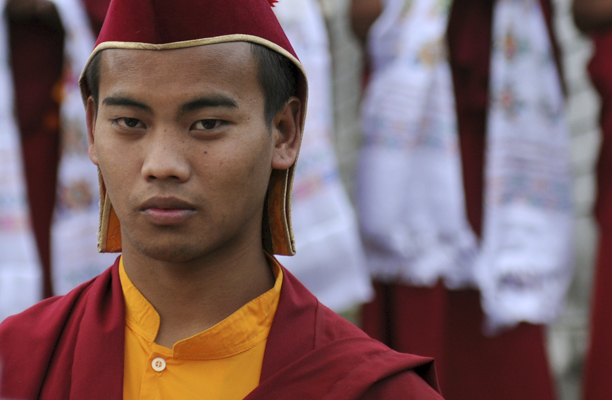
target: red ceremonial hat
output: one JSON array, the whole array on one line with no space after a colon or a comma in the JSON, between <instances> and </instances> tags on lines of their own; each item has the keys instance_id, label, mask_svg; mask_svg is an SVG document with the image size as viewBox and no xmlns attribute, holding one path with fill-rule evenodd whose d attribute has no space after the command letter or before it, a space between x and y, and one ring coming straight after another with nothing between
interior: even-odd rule
<instances>
[{"instance_id":1,"label":"red ceremonial hat","mask_svg":"<svg viewBox=\"0 0 612 400\"><path fill-rule=\"evenodd\" d=\"M302 133L305 117L307 94L307 83L304 70L271 7L276 0L112 0L95 47L79 81L85 103L91 92L87 84L86 71L93 57L101 51L107 49L164 50L185 48L217 43L242 41L256 43L272 49L291 60L301 73L298 79L298 96L302 102ZM295 246L290 217L291 191L295 165L287 170L273 170L267 195L262 229L264 248L272 254L295 255ZM101 252L121 252L121 238L120 223L114 211L100 173L100 222L98 248Z\"/></svg>"}]
</instances>

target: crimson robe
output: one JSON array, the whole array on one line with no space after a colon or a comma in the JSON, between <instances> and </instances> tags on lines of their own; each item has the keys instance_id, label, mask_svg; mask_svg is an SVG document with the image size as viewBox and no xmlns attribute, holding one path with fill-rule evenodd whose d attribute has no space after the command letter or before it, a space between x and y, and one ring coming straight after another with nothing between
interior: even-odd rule
<instances>
[{"instance_id":1,"label":"crimson robe","mask_svg":"<svg viewBox=\"0 0 612 400\"><path fill-rule=\"evenodd\" d=\"M442 392L448 400L506 400L527 399L552 400L556 397L545 346L545 331L543 326L524 323L495 337L485 337L482 332L484 316L480 303L480 293L476 290L448 290L440 283L433 288L415 287L399 284L386 284L375 282L376 298L362 310L363 328L368 334L399 351L423 354L435 358ZM478 236L481 232L483 212L484 169L486 137L493 7L494 0L455 0L452 7L447 34L455 94L462 161L466 211L471 227ZM549 0L540 0L551 38L552 5Z\"/></svg>"},{"instance_id":2,"label":"crimson robe","mask_svg":"<svg viewBox=\"0 0 612 400\"><path fill-rule=\"evenodd\" d=\"M246 399L251 400L264 399L268 400L292 398L303 399L440 399L432 359L396 352L370 338L357 328L325 307L284 268L283 283L277 311L270 331L264 356L260 384ZM0 357L2 363L1 397L18 399L74 399L105 400L122 399L123 391L124 341L125 323L123 294L119 277L118 262L101 275L64 296L47 299L22 313L7 319L0 326Z\"/></svg>"},{"instance_id":3,"label":"crimson robe","mask_svg":"<svg viewBox=\"0 0 612 400\"><path fill-rule=\"evenodd\" d=\"M43 271L43 297L52 296L50 264L50 231L55 201L60 140L59 127L59 100L61 95L59 85L63 67L64 32L57 13L46 21L33 17L22 19L9 18L8 23L10 54L14 88L15 92L16 119L21 135L21 145L32 226Z\"/></svg>"},{"instance_id":4,"label":"crimson robe","mask_svg":"<svg viewBox=\"0 0 612 400\"><path fill-rule=\"evenodd\" d=\"M21 135L21 144L31 220L43 274L42 296L46 298L53 295L51 264L51 227L55 203L58 167L60 154L59 102L61 97L60 87L64 61L64 33L59 14L44 21L34 17L22 19L8 18L9 40L17 120ZM110 0L82 0L95 35L99 33Z\"/></svg>"},{"instance_id":5,"label":"crimson robe","mask_svg":"<svg viewBox=\"0 0 612 400\"><path fill-rule=\"evenodd\" d=\"M583 398L589 400L612 399L612 383L609 378L609 372L612 368L612 344L610 340L612 333L612 295L610 291L612 284L612 73L612 29L607 32L594 36L595 52L589 67L590 76L601 97L602 103L600 119L602 134L602 139L599 157L597 165L597 186L598 190L595 208L595 214L599 229L599 246L596 265L591 320L590 345L584 372Z\"/></svg>"}]
</instances>

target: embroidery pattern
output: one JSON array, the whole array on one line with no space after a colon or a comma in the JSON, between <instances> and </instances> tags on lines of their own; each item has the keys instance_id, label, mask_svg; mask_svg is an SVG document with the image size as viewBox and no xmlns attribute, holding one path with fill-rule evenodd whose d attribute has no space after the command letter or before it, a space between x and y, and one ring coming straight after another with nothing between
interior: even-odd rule
<instances>
[{"instance_id":1,"label":"embroidery pattern","mask_svg":"<svg viewBox=\"0 0 612 400\"><path fill-rule=\"evenodd\" d=\"M495 6L490 90L492 102L489 109L485 203L485 219L482 247L476 267L476 275L483 299L483 307L487 316L486 329L493 333L522 321L544 323L552 321L561 310L564 295L571 278L572 226L571 176L569 162L569 134L565 119L564 102L543 15L538 0L498 0Z\"/></svg>"}]
</instances>

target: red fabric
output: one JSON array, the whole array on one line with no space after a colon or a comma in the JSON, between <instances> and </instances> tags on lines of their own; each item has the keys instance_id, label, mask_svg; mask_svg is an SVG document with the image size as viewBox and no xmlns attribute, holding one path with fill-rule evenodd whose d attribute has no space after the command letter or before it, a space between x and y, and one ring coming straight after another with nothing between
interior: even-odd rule
<instances>
[{"instance_id":1,"label":"red fabric","mask_svg":"<svg viewBox=\"0 0 612 400\"><path fill-rule=\"evenodd\" d=\"M558 41L556 40L556 36L554 32L553 21L555 11L553 3L551 0L539 0L540 5L544 16L549 36L553 49L553 54L557 70L561 79L560 80L560 84L565 95L567 95L567 89L565 85L564 73L563 64L561 61L561 50Z\"/></svg>"},{"instance_id":2,"label":"red fabric","mask_svg":"<svg viewBox=\"0 0 612 400\"><path fill-rule=\"evenodd\" d=\"M602 99L602 106L600 118L602 133L602 140L597 167L597 178L598 190L595 209L595 213L599 227L599 247L596 266L591 316L590 346L584 370L583 398L589 400L612 399L612 384L607 373L612 369L612 344L610 340L612 333L612 297L609 290L612 286L612 76L610 72L612 68L612 30L594 38L595 46L595 52L589 67L591 78Z\"/></svg>"},{"instance_id":3,"label":"red fabric","mask_svg":"<svg viewBox=\"0 0 612 400\"><path fill-rule=\"evenodd\" d=\"M362 316L364 328L377 339L382 340L398 351L416 353L435 358L441 390L446 400L479 400L554 399L555 395L548 365L544 343L544 327L524 324L493 338L485 337L481 331L483 319L478 291L473 290L449 291L439 284L432 289L376 283L376 299L364 308ZM382 313L386 313L387 328L381 337L380 326L373 323ZM374 326L379 330L374 332L367 328Z\"/></svg>"},{"instance_id":4,"label":"red fabric","mask_svg":"<svg viewBox=\"0 0 612 400\"><path fill-rule=\"evenodd\" d=\"M62 75L64 33L57 19L57 24L46 23L37 19L15 20L9 19L10 50L18 125L20 129L22 151L33 230L43 271L43 296L47 297L52 295L50 267L50 230L55 201L57 177L57 169L59 158L59 110L58 99L59 93L56 87Z\"/></svg>"},{"instance_id":5,"label":"red fabric","mask_svg":"<svg viewBox=\"0 0 612 400\"><path fill-rule=\"evenodd\" d=\"M107 11L109 6L110 0L81 0L84 6L87 13L92 30L96 36L100 33Z\"/></svg>"},{"instance_id":6,"label":"red fabric","mask_svg":"<svg viewBox=\"0 0 612 400\"><path fill-rule=\"evenodd\" d=\"M595 53L589 65L589 72L592 81L599 93L602 101L602 106L600 116L600 123L602 131L602 141L597 166L597 176L598 190L595 208L596 217L601 229L607 231L612 229L612 187L612 78L611 72L612 68L612 30L607 35L604 34L594 37Z\"/></svg>"},{"instance_id":7,"label":"red fabric","mask_svg":"<svg viewBox=\"0 0 612 400\"><path fill-rule=\"evenodd\" d=\"M552 400L556 398L545 349L545 332L542 326L523 324L496 337L485 337L482 333L483 317L478 290L450 291L439 284L432 288L409 287L405 285L375 283L376 299L362 309L362 326L366 332L397 350L435 357L442 394L448 400L506 400L527 399ZM490 55L493 5L493 0L454 0L447 33L456 98L467 217L474 231L479 235L482 229L484 176ZM551 14L550 1L542 0L544 13L550 20Z\"/></svg>"},{"instance_id":8,"label":"red fabric","mask_svg":"<svg viewBox=\"0 0 612 400\"><path fill-rule=\"evenodd\" d=\"M53 295L51 275L50 234L56 194L57 176L60 152L59 113L59 100L61 95L59 85L63 70L64 32L57 14L57 20L53 22L32 18L20 20L9 19L9 28L11 59L17 116L17 120L21 135L21 143L32 223L43 273L43 297L49 297ZM99 32L109 0L83 0L86 4L95 33Z\"/></svg>"},{"instance_id":9,"label":"red fabric","mask_svg":"<svg viewBox=\"0 0 612 400\"><path fill-rule=\"evenodd\" d=\"M260 386L247 396L248 400L267 399L286 399L289 392L293 398L308 399L440 399L432 359L398 353L369 338L361 331L322 305L288 271L284 270L284 279L279 304L265 350ZM10 317L0 325L0 358L4 364L0 395L6 398L73 399L110 400L123 398L124 308L123 297L117 263L94 280L82 285L65 296L49 299L16 316Z\"/></svg>"},{"instance_id":10,"label":"red fabric","mask_svg":"<svg viewBox=\"0 0 612 400\"><path fill-rule=\"evenodd\" d=\"M27 399L122 399L124 331L125 327L123 297L119 279L117 262L112 268L93 280L80 286L65 296L47 299L19 315L7 318L0 326L0 356L3 374L0 389L2 398Z\"/></svg>"},{"instance_id":11,"label":"red fabric","mask_svg":"<svg viewBox=\"0 0 612 400\"><path fill-rule=\"evenodd\" d=\"M205 1L181 0L166 1L160 0L111 0L106 20L96 44L108 41L135 42L159 44L236 34L244 34L256 36L275 43L297 57L267 0L209 0Z\"/></svg>"},{"instance_id":12,"label":"red fabric","mask_svg":"<svg viewBox=\"0 0 612 400\"><path fill-rule=\"evenodd\" d=\"M612 283L612 232L608 229L600 233L599 248L596 265L591 315L590 340L589 347L584 368L583 385L583 400L608 400L612 398L612 384L609 373L612 368L612 344L610 340L612 333L612 298L610 291Z\"/></svg>"}]
</instances>

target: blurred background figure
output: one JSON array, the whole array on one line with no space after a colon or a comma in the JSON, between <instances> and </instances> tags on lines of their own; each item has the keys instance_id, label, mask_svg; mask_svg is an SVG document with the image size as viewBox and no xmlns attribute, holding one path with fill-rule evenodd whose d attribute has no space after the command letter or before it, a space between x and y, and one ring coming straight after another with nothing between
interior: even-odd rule
<instances>
[{"instance_id":1,"label":"blurred background figure","mask_svg":"<svg viewBox=\"0 0 612 400\"><path fill-rule=\"evenodd\" d=\"M600 119L602 138L599 156L596 168L597 176L597 195L595 207L595 215L599 229L599 240L592 305L590 343L584 371L583 388L583 398L587 400L608 399L612 398L612 383L607 372L612 370L612 300L611 290L612 286L612 0L574 0L573 7L575 23L580 30L592 36L595 48L589 67L590 77L602 100Z\"/></svg>"},{"instance_id":2,"label":"blurred background figure","mask_svg":"<svg viewBox=\"0 0 612 400\"><path fill-rule=\"evenodd\" d=\"M330 53L327 32L319 4L316 0L282 0L275 4L274 10L285 32L307 72L309 83L309 106L302 143L293 186L292 209L292 220L298 253L292 257L279 257L280 262L299 278L323 303L337 312L343 312L371 299L372 291L369 276L365 267L365 258L361 243L355 214L340 179L337 162L332 140L333 118L331 68Z\"/></svg>"},{"instance_id":3,"label":"blurred background figure","mask_svg":"<svg viewBox=\"0 0 612 400\"><path fill-rule=\"evenodd\" d=\"M64 294L80 284L96 276L110 266L117 255L109 254L98 254L97 249L97 233L99 221L99 200L97 167L93 166L88 155L87 133L82 99L78 84L78 78L94 46L95 39L104 17L109 0L96 2L80 0L53 0L60 14L66 34L60 120L61 150L58 172L58 181L57 196L51 232L51 247L52 251L51 268L52 283L55 294Z\"/></svg>"},{"instance_id":4,"label":"blurred background figure","mask_svg":"<svg viewBox=\"0 0 612 400\"><path fill-rule=\"evenodd\" d=\"M436 357L442 391L446 399L555 399L545 348L543 324L552 322L561 311L573 264L569 156L569 141L556 53L550 27L551 9L550 1L518 1L466 0L444 1L396 0L378 1L352 0L352 27L368 48L371 74L363 105L365 139L360 162L358 200L365 249L376 283L376 299L363 308L363 329L396 349Z\"/></svg>"},{"instance_id":5,"label":"blurred background figure","mask_svg":"<svg viewBox=\"0 0 612 400\"><path fill-rule=\"evenodd\" d=\"M44 297L63 293L109 266L109 257L99 256L95 250L97 218L97 171L87 159L84 118L76 81L94 43L94 39L102 24L108 1L78 0L7 0L2 2L1 41L2 50L0 75L4 97L1 102L0 125L14 127L3 131L1 141L3 154L0 161L3 179L0 183L0 238L0 319L23 309ZM91 270L77 275L71 270L76 263ZM5 148L9 143L13 148L9 151Z\"/></svg>"}]
</instances>

